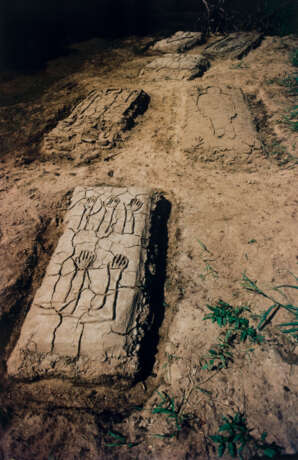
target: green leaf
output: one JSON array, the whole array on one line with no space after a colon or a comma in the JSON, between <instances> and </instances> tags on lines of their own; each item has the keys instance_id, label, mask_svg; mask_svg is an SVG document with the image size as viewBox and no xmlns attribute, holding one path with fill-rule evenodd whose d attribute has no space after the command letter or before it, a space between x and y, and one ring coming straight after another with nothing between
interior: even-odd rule
<instances>
[{"instance_id":1,"label":"green leaf","mask_svg":"<svg viewBox=\"0 0 298 460\"><path fill-rule=\"evenodd\" d=\"M260 330L263 326L273 309L278 307L278 305L274 304L271 306L266 310L261 317L261 319L257 326L257 329Z\"/></svg>"},{"instance_id":2,"label":"green leaf","mask_svg":"<svg viewBox=\"0 0 298 460\"><path fill-rule=\"evenodd\" d=\"M219 457L222 457L225 451L226 446L224 445L226 444L220 444L218 449L218 453Z\"/></svg>"},{"instance_id":3,"label":"green leaf","mask_svg":"<svg viewBox=\"0 0 298 460\"><path fill-rule=\"evenodd\" d=\"M298 332L298 328L292 328L294 329L282 330L282 332L286 334L291 333Z\"/></svg>"},{"instance_id":4,"label":"green leaf","mask_svg":"<svg viewBox=\"0 0 298 460\"><path fill-rule=\"evenodd\" d=\"M219 429L219 432L226 431L232 431L233 429L231 424L230 423L226 423L222 425L221 425Z\"/></svg>"},{"instance_id":5,"label":"green leaf","mask_svg":"<svg viewBox=\"0 0 298 460\"><path fill-rule=\"evenodd\" d=\"M209 353L216 356L218 354L216 350L213 349L209 349Z\"/></svg>"},{"instance_id":6,"label":"green leaf","mask_svg":"<svg viewBox=\"0 0 298 460\"><path fill-rule=\"evenodd\" d=\"M236 446L233 442L229 442L228 445L228 449L229 453L232 457L236 457L237 455L237 451Z\"/></svg>"},{"instance_id":7,"label":"green leaf","mask_svg":"<svg viewBox=\"0 0 298 460\"><path fill-rule=\"evenodd\" d=\"M275 449L273 448L268 447L263 450L263 454L268 457L270 458L274 458L277 453Z\"/></svg>"},{"instance_id":8,"label":"green leaf","mask_svg":"<svg viewBox=\"0 0 298 460\"><path fill-rule=\"evenodd\" d=\"M264 442L267 436L267 432L263 432L261 436L262 443L263 442Z\"/></svg>"},{"instance_id":9,"label":"green leaf","mask_svg":"<svg viewBox=\"0 0 298 460\"><path fill-rule=\"evenodd\" d=\"M198 242L202 249L207 252L210 253L210 252L206 246L201 240L197 239Z\"/></svg>"},{"instance_id":10,"label":"green leaf","mask_svg":"<svg viewBox=\"0 0 298 460\"><path fill-rule=\"evenodd\" d=\"M109 435L114 438L122 441L125 441L125 437L122 435L118 433L115 433L111 431L109 431L108 434Z\"/></svg>"}]
</instances>

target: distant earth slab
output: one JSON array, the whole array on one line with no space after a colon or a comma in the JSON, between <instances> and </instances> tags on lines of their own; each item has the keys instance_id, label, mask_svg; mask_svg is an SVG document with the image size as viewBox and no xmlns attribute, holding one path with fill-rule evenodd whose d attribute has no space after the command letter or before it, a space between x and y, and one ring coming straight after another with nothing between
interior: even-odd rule
<instances>
[{"instance_id":1,"label":"distant earth slab","mask_svg":"<svg viewBox=\"0 0 298 460\"><path fill-rule=\"evenodd\" d=\"M201 44L203 35L201 32L192 32L178 31L172 36L162 40L160 40L153 45L150 49L152 51L156 51L164 53L181 53L186 51L192 48L197 45Z\"/></svg>"},{"instance_id":2,"label":"distant earth slab","mask_svg":"<svg viewBox=\"0 0 298 460\"><path fill-rule=\"evenodd\" d=\"M118 381L132 381L140 370L139 351L150 314L148 296L146 268L150 235L151 215L155 205L155 198L150 191L137 188L104 187L77 187L74 192L71 204L65 218L65 231L61 238L48 266L45 276L23 325L20 337L8 363L8 374L17 379L30 381L40 378L57 377L70 379L77 382L96 383L114 383Z\"/></svg>"},{"instance_id":3,"label":"distant earth slab","mask_svg":"<svg viewBox=\"0 0 298 460\"><path fill-rule=\"evenodd\" d=\"M209 67L209 61L204 57L200 55L165 54L167 55L155 59L145 67L141 73L141 76L148 77L153 80L171 79L176 80L181 80L185 79L190 80L202 76Z\"/></svg>"},{"instance_id":4,"label":"distant earth slab","mask_svg":"<svg viewBox=\"0 0 298 460\"><path fill-rule=\"evenodd\" d=\"M240 59L248 53L252 49L256 48L260 43L262 39L262 34L255 32L235 32L210 44L206 46L203 52L204 56L212 58L236 58Z\"/></svg>"},{"instance_id":5,"label":"distant earth slab","mask_svg":"<svg viewBox=\"0 0 298 460\"><path fill-rule=\"evenodd\" d=\"M204 88L191 88L186 92L182 129L183 136L181 141L184 151L191 153L208 161L213 161L219 158L236 158L242 155L249 155L255 151L260 149L260 144L243 93L239 88L235 88L223 86L211 86Z\"/></svg>"},{"instance_id":6,"label":"distant earth slab","mask_svg":"<svg viewBox=\"0 0 298 460\"><path fill-rule=\"evenodd\" d=\"M109 149L113 147L120 141L124 139L124 133L133 127L135 118L146 111L150 100L149 96L143 90L117 89L108 89L100 91L92 90L89 94L72 112L66 119L60 121L54 129L45 136L42 149L45 154L59 153L74 159L83 159L86 155L95 154L99 154L104 149Z\"/></svg>"}]
</instances>

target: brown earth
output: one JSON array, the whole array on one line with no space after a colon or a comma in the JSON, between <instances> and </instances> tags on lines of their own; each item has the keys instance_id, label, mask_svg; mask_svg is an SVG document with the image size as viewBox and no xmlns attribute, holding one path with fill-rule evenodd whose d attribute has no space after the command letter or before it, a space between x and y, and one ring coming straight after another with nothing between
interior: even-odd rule
<instances>
[{"instance_id":1,"label":"brown earth","mask_svg":"<svg viewBox=\"0 0 298 460\"><path fill-rule=\"evenodd\" d=\"M288 53L298 45L294 38L265 37L259 47L240 60L216 58L204 75L192 81L142 78L141 70L155 58L143 51L154 38L132 39L110 42L94 40L77 45L69 56L48 62L46 69L33 75L2 75L0 84L1 188L0 257L1 261L0 310L1 356L0 459L97 459L101 458L190 459L218 458L209 436L216 433L224 415L243 412L256 439L266 430L269 444L276 441L292 459L298 450L297 435L297 369L298 359L296 343L277 328L277 324L292 318L281 309L262 332L265 338L261 345L237 344L233 347L234 360L225 370L202 370L203 358L215 343L220 331L219 327L203 319L208 310L205 306L221 299L234 305L250 305L252 315L260 314L273 303L248 291L241 284L243 273L257 282L266 293L283 301L273 286L295 284L292 273L297 276L297 246L296 137L287 124L280 122L295 102L293 94L279 82L294 72ZM29 384L15 383L6 377L6 362L18 338L21 326L63 229L62 221L73 190L77 186L101 185L144 186L160 191L171 205L168 227L167 256L164 296L164 311L157 313L143 378L129 390L121 391L110 388L78 386L59 380L41 380ZM64 155L44 155L41 151L42 139L92 90L105 90L111 88L141 89L151 97L147 112L137 117L126 138L101 155L87 157L77 164ZM236 89L238 103L232 108L227 104L219 104L218 111L204 99L204 107L210 110L209 122L215 115L218 138L231 135L232 150L226 145L227 137L215 145L213 136L201 139L200 126L194 127L194 120L201 119L189 97L195 92L208 95L208 87ZM163 391L174 399L175 409L184 418L179 435L170 437L178 429L172 419L151 410L162 401L158 393ZM282 288L288 302L297 305L296 289ZM248 148L244 141L256 132L256 144ZM191 49L188 54L201 54L203 45ZM226 129L230 121L236 128L232 134ZM246 147L240 151L239 137ZM257 322L248 315L250 322L256 326ZM125 438L114 438L118 432ZM231 122L239 115L240 122ZM242 121L245 112L247 127ZM201 140L208 142L206 150Z\"/></svg>"}]
</instances>

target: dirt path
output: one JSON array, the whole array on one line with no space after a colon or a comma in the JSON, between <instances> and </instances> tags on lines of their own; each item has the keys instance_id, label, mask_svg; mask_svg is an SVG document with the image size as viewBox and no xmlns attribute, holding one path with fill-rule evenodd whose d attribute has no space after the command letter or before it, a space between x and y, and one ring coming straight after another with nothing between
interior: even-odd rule
<instances>
[{"instance_id":1,"label":"dirt path","mask_svg":"<svg viewBox=\"0 0 298 460\"><path fill-rule=\"evenodd\" d=\"M247 342L233 346L233 360L225 370L202 370L203 358L214 345L220 332L218 325L202 319L209 312L205 304L214 305L220 299L234 306L249 305L253 315L261 314L271 305L265 298L247 291L241 284L244 272L264 290L274 296L273 286L294 283L291 272L297 276L297 170L295 166L295 133L278 121L294 101L277 81L294 72L287 54L295 45L293 39L268 37L242 60L215 60L203 77L193 80L150 80L150 76L139 77L140 71L154 57L135 52L142 44L133 38L101 51L92 42L78 45L78 55L50 62L43 74L0 84L8 99L0 108L3 158L1 162L1 220L0 224L1 298L0 324L2 348L1 459L53 459L138 458L163 459L218 458L208 437L216 433L224 415L244 413L254 436L259 439L263 431L268 432L268 442L282 446L287 454L297 453L297 353L294 341L280 332L276 325L291 318L281 310L263 331L265 339L261 345ZM130 390L122 393L93 388L72 387L66 382L35 382L30 385L15 384L5 379L5 363L17 339L21 325L63 228L62 219L74 186L101 185L144 186L161 191L171 205L168 233L167 267L164 310L161 314L154 365L150 376ZM45 156L40 153L40 142L45 134L93 89L101 90L111 88L143 89L151 98L146 112L137 119L126 140L92 160L84 159L76 165L66 158ZM208 87L242 88L244 105L250 109L251 126L257 126L258 145L252 149L213 154L211 147L201 146L200 127L195 125L196 113L189 108L190 94ZM8 105L7 101L25 89L20 86L40 82L42 78L49 78L49 87L35 98ZM164 392L172 398L180 417L179 423L151 410L163 401L157 392ZM286 289L287 302L298 305L292 289ZM226 115L226 107L218 105L218 112ZM247 314L251 324L256 325L258 321ZM195 54L202 50L198 47L188 52ZM217 110L207 105L204 110Z\"/></svg>"}]
</instances>

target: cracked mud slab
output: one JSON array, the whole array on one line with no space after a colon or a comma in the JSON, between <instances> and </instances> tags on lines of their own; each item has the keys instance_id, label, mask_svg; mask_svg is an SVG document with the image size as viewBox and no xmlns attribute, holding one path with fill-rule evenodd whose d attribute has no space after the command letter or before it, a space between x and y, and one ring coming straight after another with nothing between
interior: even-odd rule
<instances>
[{"instance_id":1,"label":"cracked mud slab","mask_svg":"<svg viewBox=\"0 0 298 460\"><path fill-rule=\"evenodd\" d=\"M183 139L181 139L182 145L182 149L186 152L206 161L214 161L220 159L225 159L233 160L241 156L248 156L255 152L260 150L260 144L247 106L241 89L224 86L220 87L216 86L211 86L206 88L191 88L186 94L184 112L184 120L182 126Z\"/></svg>"},{"instance_id":2,"label":"cracked mud slab","mask_svg":"<svg viewBox=\"0 0 298 460\"><path fill-rule=\"evenodd\" d=\"M209 67L209 61L204 57L200 55L167 54L165 56L155 59L144 68L141 73L140 76L148 77L153 80L161 80L165 79L172 80L183 80L185 79L190 80L202 76Z\"/></svg>"},{"instance_id":3,"label":"cracked mud slab","mask_svg":"<svg viewBox=\"0 0 298 460\"><path fill-rule=\"evenodd\" d=\"M240 59L249 53L250 50L256 48L260 43L262 39L262 34L255 32L236 32L231 34L230 34L225 37L220 39L205 47L203 53L206 57L215 58L235 58Z\"/></svg>"},{"instance_id":4,"label":"cracked mud slab","mask_svg":"<svg viewBox=\"0 0 298 460\"><path fill-rule=\"evenodd\" d=\"M93 90L89 94L73 111L66 119L60 121L56 127L47 135L45 136L42 148L43 153L50 155L54 153L75 159L83 159L84 157L96 154L100 156L102 150L114 148L120 141L124 140L124 133L133 127L135 118L146 111L150 98L143 90L117 89L107 89L101 91Z\"/></svg>"},{"instance_id":5,"label":"cracked mud slab","mask_svg":"<svg viewBox=\"0 0 298 460\"><path fill-rule=\"evenodd\" d=\"M136 188L96 187L88 188L76 187L71 204L65 219L65 231L61 238L49 264L41 286L37 292L23 326L19 340L8 362L8 374L19 379L31 380L42 377L62 377L84 382L95 383L124 379L131 380L139 370L138 354L149 314L145 269L150 229L150 215L154 200L148 191Z\"/></svg>"},{"instance_id":6,"label":"cracked mud slab","mask_svg":"<svg viewBox=\"0 0 298 460\"><path fill-rule=\"evenodd\" d=\"M203 34L200 32L192 32L178 31L173 35L165 39L159 41L153 45L150 49L152 51L156 51L164 53L181 53L186 51L192 48L197 45L202 43Z\"/></svg>"}]
</instances>

